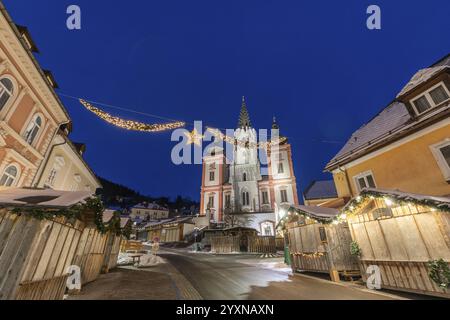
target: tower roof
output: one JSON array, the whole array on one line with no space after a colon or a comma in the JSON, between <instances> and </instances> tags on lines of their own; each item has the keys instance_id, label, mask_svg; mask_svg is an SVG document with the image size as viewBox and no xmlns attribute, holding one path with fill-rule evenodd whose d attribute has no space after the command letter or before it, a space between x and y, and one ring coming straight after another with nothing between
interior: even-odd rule
<instances>
[{"instance_id":1,"label":"tower roof","mask_svg":"<svg viewBox=\"0 0 450 320\"><path fill-rule=\"evenodd\" d=\"M238 127L239 128L244 128L253 126L251 124L251 123L248 111L246 106L245 97L243 97L242 100L242 104L239 118Z\"/></svg>"}]
</instances>

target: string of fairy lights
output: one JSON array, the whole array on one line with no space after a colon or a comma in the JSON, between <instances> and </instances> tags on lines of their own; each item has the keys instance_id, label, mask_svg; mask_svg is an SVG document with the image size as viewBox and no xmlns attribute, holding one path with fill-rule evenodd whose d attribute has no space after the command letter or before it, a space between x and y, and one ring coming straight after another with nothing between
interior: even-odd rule
<instances>
[{"instance_id":1,"label":"string of fairy lights","mask_svg":"<svg viewBox=\"0 0 450 320\"><path fill-rule=\"evenodd\" d=\"M106 112L83 99L78 99L81 104L88 110L103 120L110 124L120 128L132 131L145 132L159 132L181 128L186 126L186 122L182 121L176 121L165 123L150 124L137 121L129 120L114 116L107 112ZM207 127L207 131L211 133L216 139L224 141L228 143L242 147L264 149L268 149L274 146L285 143L288 139L285 137L279 137L266 141L257 143L253 142L239 140L233 137L228 136L224 134L217 128ZM191 132L184 133L188 139L188 144L194 144L200 146L204 138L205 137L194 128Z\"/></svg>"},{"instance_id":2,"label":"string of fairy lights","mask_svg":"<svg viewBox=\"0 0 450 320\"><path fill-rule=\"evenodd\" d=\"M94 106L83 99L79 99L80 103L88 110L94 114L108 123L120 128L133 131L148 132L158 132L180 128L185 126L185 122L179 121L161 124L149 124L141 122L130 120L126 120L116 116L112 116L112 115Z\"/></svg>"}]
</instances>

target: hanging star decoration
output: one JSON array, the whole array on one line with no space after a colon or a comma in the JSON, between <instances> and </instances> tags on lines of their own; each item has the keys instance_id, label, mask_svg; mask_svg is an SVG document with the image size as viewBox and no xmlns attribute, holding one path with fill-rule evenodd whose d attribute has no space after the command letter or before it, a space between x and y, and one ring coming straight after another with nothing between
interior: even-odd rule
<instances>
[{"instance_id":1,"label":"hanging star decoration","mask_svg":"<svg viewBox=\"0 0 450 320\"><path fill-rule=\"evenodd\" d=\"M188 140L187 144L190 145L190 144L194 144L198 146L201 146L203 137L203 135L199 134L195 128L190 132L185 132L183 133L187 136Z\"/></svg>"},{"instance_id":2,"label":"hanging star decoration","mask_svg":"<svg viewBox=\"0 0 450 320\"><path fill-rule=\"evenodd\" d=\"M132 131L147 132L158 132L180 128L185 126L185 122L177 121L169 123L159 124L149 124L130 120L126 120L112 115L94 106L83 99L79 99L79 101L85 108L93 113L108 123L121 128Z\"/></svg>"}]
</instances>

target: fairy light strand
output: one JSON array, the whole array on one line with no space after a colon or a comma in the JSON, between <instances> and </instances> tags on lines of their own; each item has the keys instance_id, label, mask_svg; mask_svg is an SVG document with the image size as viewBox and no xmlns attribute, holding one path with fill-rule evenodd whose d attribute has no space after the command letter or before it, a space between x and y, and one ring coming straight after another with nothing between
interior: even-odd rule
<instances>
[{"instance_id":1,"label":"fairy light strand","mask_svg":"<svg viewBox=\"0 0 450 320\"><path fill-rule=\"evenodd\" d=\"M112 115L100 109L93 106L93 105L82 99L79 99L79 102L87 109L108 123L121 128L132 131L147 132L158 132L176 129L179 128L184 127L186 123L181 121L177 121L169 123L159 124L149 124L141 122L130 120L126 120Z\"/></svg>"}]
</instances>

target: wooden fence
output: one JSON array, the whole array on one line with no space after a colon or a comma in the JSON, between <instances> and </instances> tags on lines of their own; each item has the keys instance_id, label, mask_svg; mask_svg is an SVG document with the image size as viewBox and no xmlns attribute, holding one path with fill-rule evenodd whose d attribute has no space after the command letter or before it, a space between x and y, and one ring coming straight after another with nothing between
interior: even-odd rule
<instances>
[{"instance_id":1,"label":"wooden fence","mask_svg":"<svg viewBox=\"0 0 450 320\"><path fill-rule=\"evenodd\" d=\"M98 276L105 261L105 251L108 234L102 234L94 228L87 228L83 222L78 220L68 221L64 216L50 220L39 220L24 214L20 215L14 214L3 208L0 212L0 299L47 300L62 299L66 290L66 284L68 276L68 267L75 264L81 268L82 276L82 284L95 280ZM114 265L113 258L120 244L119 240L115 239L109 255L108 270Z\"/></svg>"},{"instance_id":2,"label":"wooden fence","mask_svg":"<svg viewBox=\"0 0 450 320\"><path fill-rule=\"evenodd\" d=\"M107 273L112 269L116 267L122 239L122 237L117 235L113 233L109 233L105 250L104 260L102 268L102 273Z\"/></svg>"},{"instance_id":3,"label":"wooden fence","mask_svg":"<svg viewBox=\"0 0 450 320\"><path fill-rule=\"evenodd\" d=\"M219 254L228 253L233 253L240 252L240 237L238 236L214 236L210 238L211 242L211 252Z\"/></svg>"},{"instance_id":4,"label":"wooden fence","mask_svg":"<svg viewBox=\"0 0 450 320\"><path fill-rule=\"evenodd\" d=\"M65 218L59 218L52 220L37 220L24 215L18 216L3 209L0 214L0 299L62 299L65 291L67 276L67 269L71 264L84 226L82 222L76 221L73 225L69 224Z\"/></svg>"},{"instance_id":5,"label":"wooden fence","mask_svg":"<svg viewBox=\"0 0 450 320\"><path fill-rule=\"evenodd\" d=\"M369 265L375 265L380 268L381 276L381 284L383 288L413 292L450 298L450 290L440 288L428 275L429 271L427 267L428 260L442 259L450 264L450 215L446 212L442 212L411 203L407 205L399 205L388 207L383 199L374 199L362 204L362 210L348 218L353 240L358 243L361 250L360 264L363 280L367 281L366 271Z\"/></svg>"},{"instance_id":6,"label":"wooden fence","mask_svg":"<svg viewBox=\"0 0 450 320\"><path fill-rule=\"evenodd\" d=\"M275 237L269 236L258 236L256 237L249 237L249 241L248 252L253 253L276 253L276 246Z\"/></svg>"}]
</instances>

